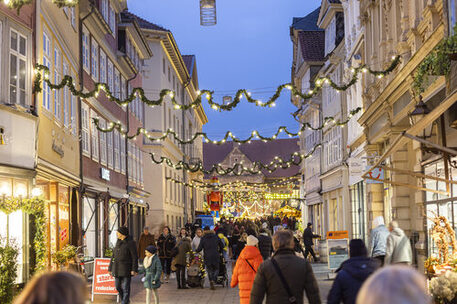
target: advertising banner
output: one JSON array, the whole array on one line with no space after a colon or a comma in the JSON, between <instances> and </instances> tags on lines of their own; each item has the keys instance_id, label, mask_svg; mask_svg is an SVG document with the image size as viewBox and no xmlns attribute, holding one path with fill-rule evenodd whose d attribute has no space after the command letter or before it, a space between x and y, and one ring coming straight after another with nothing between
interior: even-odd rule
<instances>
[{"instance_id":1,"label":"advertising banner","mask_svg":"<svg viewBox=\"0 0 457 304\"><path fill-rule=\"evenodd\" d=\"M328 231L327 234L327 239L328 261L328 269L333 270L338 269L342 262L349 258L348 231Z\"/></svg>"},{"instance_id":2,"label":"advertising banner","mask_svg":"<svg viewBox=\"0 0 457 304\"><path fill-rule=\"evenodd\" d=\"M92 303L95 294L114 295L119 295L115 287L115 278L109 274L108 270L110 262L110 258L96 258L94 261L94 265L92 285Z\"/></svg>"}]
</instances>

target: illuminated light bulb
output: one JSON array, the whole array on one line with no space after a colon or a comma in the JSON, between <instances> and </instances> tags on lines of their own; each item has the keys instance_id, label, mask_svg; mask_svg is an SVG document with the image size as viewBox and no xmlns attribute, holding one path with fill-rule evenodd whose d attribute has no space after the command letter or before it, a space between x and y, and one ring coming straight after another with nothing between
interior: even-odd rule
<instances>
[{"instance_id":1,"label":"illuminated light bulb","mask_svg":"<svg viewBox=\"0 0 457 304\"><path fill-rule=\"evenodd\" d=\"M177 104L175 104L174 107L176 109L180 109L180 106Z\"/></svg>"},{"instance_id":2,"label":"illuminated light bulb","mask_svg":"<svg viewBox=\"0 0 457 304\"><path fill-rule=\"evenodd\" d=\"M250 98L251 96L251 92L247 92L247 94Z\"/></svg>"},{"instance_id":3,"label":"illuminated light bulb","mask_svg":"<svg viewBox=\"0 0 457 304\"><path fill-rule=\"evenodd\" d=\"M35 68L34 70L34 74L37 75L39 72L39 70Z\"/></svg>"},{"instance_id":4,"label":"illuminated light bulb","mask_svg":"<svg viewBox=\"0 0 457 304\"><path fill-rule=\"evenodd\" d=\"M286 85L285 88L289 90L293 89L292 88L292 86L290 85Z\"/></svg>"},{"instance_id":5,"label":"illuminated light bulb","mask_svg":"<svg viewBox=\"0 0 457 304\"><path fill-rule=\"evenodd\" d=\"M172 99L174 97L174 93L173 92L169 92L168 96L169 95Z\"/></svg>"},{"instance_id":6,"label":"illuminated light bulb","mask_svg":"<svg viewBox=\"0 0 457 304\"><path fill-rule=\"evenodd\" d=\"M384 77L384 75L382 74L378 74L377 77L378 78L380 79Z\"/></svg>"},{"instance_id":7,"label":"illuminated light bulb","mask_svg":"<svg viewBox=\"0 0 457 304\"><path fill-rule=\"evenodd\" d=\"M330 82L331 81L327 78L325 78L324 82L326 83L324 84L329 84Z\"/></svg>"},{"instance_id":8,"label":"illuminated light bulb","mask_svg":"<svg viewBox=\"0 0 457 304\"><path fill-rule=\"evenodd\" d=\"M198 97L200 94L201 96L201 91L199 89L197 92Z\"/></svg>"},{"instance_id":9,"label":"illuminated light bulb","mask_svg":"<svg viewBox=\"0 0 457 304\"><path fill-rule=\"evenodd\" d=\"M270 106L273 107L277 106L275 105L277 104L273 102Z\"/></svg>"},{"instance_id":10,"label":"illuminated light bulb","mask_svg":"<svg viewBox=\"0 0 457 304\"><path fill-rule=\"evenodd\" d=\"M44 79L47 80L49 79L49 73L46 72L44 75Z\"/></svg>"},{"instance_id":11,"label":"illuminated light bulb","mask_svg":"<svg viewBox=\"0 0 457 304\"><path fill-rule=\"evenodd\" d=\"M351 73L355 73L355 69L353 68L350 69Z\"/></svg>"},{"instance_id":12,"label":"illuminated light bulb","mask_svg":"<svg viewBox=\"0 0 457 304\"><path fill-rule=\"evenodd\" d=\"M366 68L362 68L362 72L364 73L368 72L368 69Z\"/></svg>"},{"instance_id":13,"label":"illuminated light bulb","mask_svg":"<svg viewBox=\"0 0 457 304\"><path fill-rule=\"evenodd\" d=\"M206 94L206 99L209 100L211 99L211 96L208 94Z\"/></svg>"},{"instance_id":14,"label":"illuminated light bulb","mask_svg":"<svg viewBox=\"0 0 457 304\"><path fill-rule=\"evenodd\" d=\"M273 135L272 138L275 139L276 139L276 135Z\"/></svg>"},{"instance_id":15,"label":"illuminated light bulb","mask_svg":"<svg viewBox=\"0 0 457 304\"><path fill-rule=\"evenodd\" d=\"M310 95L314 94L314 91L313 90L309 90L308 93Z\"/></svg>"},{"instance_id":16,"label":"illuminated light bulb","mask_svg":"<svg viewBox=\"0 0 457 304\"><path fill-rule=\"evenodd\" d=\"M393 60L397 59L395 58L397 57L393 55L391 58Z\"/></svg>"},{"instance_id":17,"label":"illuminated light bulb","mask_svg":"<svg viewBox=\"0 0 457 304\"><path fill-rule=\"evenodd\" d=\"M211 107L212 109L217 110L218 108L219 107L215 104L214 103Z\"/></svg>"}]
</instances>

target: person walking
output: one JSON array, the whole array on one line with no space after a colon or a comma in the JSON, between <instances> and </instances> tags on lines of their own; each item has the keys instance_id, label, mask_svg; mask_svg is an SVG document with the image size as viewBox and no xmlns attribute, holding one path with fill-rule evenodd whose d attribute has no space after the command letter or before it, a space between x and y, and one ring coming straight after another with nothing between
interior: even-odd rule
<instances>
[{"instance_id":1,"label":"person walking","mask_svg":"<svg viewBox=\"0 0 457 304\"><path fill-rule=\"evenodd\" d=\"M19 294L13 302L15 304L48 304L52 303L67 304L84 304L88 302L88 292L86 283L81 276L73 272L59 271L57 272L50 272L38 274L26 285L24 290Z\"/></svg>"},{"instance_id":2,"label":"person walking","mask_svg":"<svg viewBox=\"0 0 457 304\"><path fill-rule=\"evenodd\" d=\"M240 304L249 304L251 291L255 276L260 265L264 261L258 248L259 240L253 236L248 236L247 240L247 244L241 252L239 258L233 271L231 282L231 287L234 288L239 284L239 290Z\"/></svg>"},{"instance_id":3,"label":"person walking","mask_svg":"<svg viewBox=\"0 0 457 304\"><path fill-rule=\"evenodd\" d=\"M201 228L197 228L195 234L191 244L192 248L192 252L193 250L195 252L198 247L200 242L203 235L203 230Z\"/></svg>"},{"instance_id":4,"label":"person walking","mask_svg":"<svg viewBox=\"0 0 457 304\"><path fill-rule=\"evenodd\" d=\"M130 303L130 291L131 277L136 275L138 272L138 256L135 242L129 234L129 229L123 226L118 229L117 234L118 239L113 250L113 255L110 262L108 270L115 279L115 286L122 304L126 304Z\"/></svg>"},{"instance_id":5,"label":"person walking","mask_svg":"<svg viewBox=\"0 0 457 304\"><path fill-rule=\"evenodd\" d=\"M394 265L385 267L374 273L363 285L358 294L356 304L431 304L432 300L428 290L425 276L413 268L408 266L400 265Z\"/></svg>"},{"instance_id":6,"label":"person walking","mask_svg":"<svg viewBox=\"0 0 457 304\"><path fill-rule=\"evenodd\" d=\"M306 228L303 233L303 240L305 247L305 249L304 258L307 259L309 253L313 257L313 261L317 263L318 260L315 255L313 248L312 249L313 243L313 239L316 238L320 238L320 236L319 235L315 235L312 231L312 223L308 223Z\"/></svg>"},{"instance_id":7,"label":"person walking","mask_svg":"<svg viewBox=\"0 0 457 304\"><path fill-rule=\"evenodd\" d=\"M309 302L315 304L320 304L321 302L318 285L313 273L312 267L308 261L295 255L294 248L294 238L292 232L288 230L278 230L273 237L273 247L275 251L273 257L261 264L255 277L251 293L250 304L262 304L266 293L266 304L289 303L303 303L303 293L305 292Z\"/></svg>"},{"instance_id":8,"label":"person walking","mask_svg":"<svg viewBox=\"0 0 457 304\"><path fill-rule=\"evenodd\" d=\"M248 235L246 232L243 232L239 238L236 244L236 247L234 255L234 260L236 260L241 252L244 248L246 244Z\"/></svg>"},{"instance_id":9,"label":"person walking","mask_svg":"<svg viewBox=\"0 0 457 304\"><path fill-rule=\"evenodd\" d=\"M227 238L222 232L218 232L218 236L223 244L223 254L225 261L228 261L229 242Z\"/></svg>"},{"instance_id":10,"label":"person walking","mask_svg":"<svg viewBox=\"0 0 457 304\"><path fill-rule=\"evenodd\" d=\"M271 256L272 248L272 239L268 232L267 228L262 228L260 231L258 238L258 242L259 242L258 246L263 259L263 260L267 260Z\"/></svg>"},{"instance_id":11,"label":"person walking","mask_svg":"<svg viewBox=\"0 0 457 304\"><path fill-rule=\"evenodd\" d=\"M203 250L204 257L204 261L206 268L210 285L211 290L214 290L214 283L216 282L219 271L219 266L220 254L223 250L223 246L221 241L218 236L216 236L215 232L207 226L204 229L204 234L196 251L199 252Z\"/></svg>"},{"instance_id":12,"label":"person walking","mask_svg":"<svg viewBox=\"0 0 457 304\"><path fill-rule=\"evenodd\" d=\"M153 245L149 245L145 250L145 257L143 261L144 270L141 271L145 273L145 277L143 279L144 288L146 289L146 304L150 304L151 296L151 292L153 293L155 304L159 304L158 288L161 286L160 279L162 272L162 268L160 260L157 254L157 247Z\"/></svg>"},{"instance_id":13,"label":"person walking","mask_svg":"<svg viewBox=\"0 0 457 304\"><path fill-rule=\"evenodd\" d=\"M162 275L165 275L164 283L168 283L171 271L171 264L172 260L171 251L175 247L176 243L176 238L172 235L169 227L165 226L162 233L159 237L157 243L159 255L160 260L162 265L163 273Z\"/></svg>"},{"instance_id":14,"label":"person walking","mask_svg":"<svg viewBox=\"0 0 457 304\"><path fill-rule=\"evenodd\" d=\"M335 271L338 273L334 282L328 295L327 304L337 304L341 303L348 304L355 304L358 292L368 277L378 268L379 264L375 260L368 257L368 251L362 239L352 239L349 244L349 250L350 258L342 263L340 267Z\"/></svg>"},{"instance_id":15,"label":"person walking","mask_svg":"<svg viewBox=\"0 0 457 304\"><path fill-rule=\"evenodd\" d=\"M145 251L147 247L151 245L155 245L155 239L153 234L149 233L149 229L148 227L144 227L142 234L140 236L138 243L138 251L140 263L142 262L145 256Z\"/></svg>"},{"instance_id":16,"label":"person walking","mask_svg":"<svg viewBox=\"0 0 457 304\"><path fill-rule=\"evenodd\" d=\"M384 261L386 253L386 247L387 239L389 232L385 225L383 216L377 216L373 221L373 228L371 232L371 238L370 255L378 261L381 267L384 265Z\"/></svg>"},{"instance_id":17,"label":"person walking","mask_svg":"<svg viewBox=\"0 0 457 304\"><path fill-rule=\"evenodd\" d=\"M191 240L188 236L188 232L185 228L181 228L180 233L180 237L176 246L177 246L178 250L178 254L173 258L172 264L174 264L176 268L176 272L177 286L178 289L189 289L186 285L186 277L187 255L191 252L192 248L191 244Z\"/></svg>"},{"instance_id":18,"label":"person walking","mask_svg":"<svg viewBox=\"0 0 457 304\"><path fill-rule=\"evenodd\" d=\"M392 221L389 225L389 229L390 233L387 237L386 246L385 264L401 264L412 265L412 252L411 245L409 239L401 228L399 228L398 222Z\"/></svg>"}]
</instances>

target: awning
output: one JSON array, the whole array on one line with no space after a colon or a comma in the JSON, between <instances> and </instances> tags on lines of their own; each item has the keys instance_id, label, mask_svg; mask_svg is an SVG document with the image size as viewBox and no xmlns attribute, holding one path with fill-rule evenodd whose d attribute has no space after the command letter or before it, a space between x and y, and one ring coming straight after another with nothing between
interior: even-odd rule
<instances>
[{"instance_id":1,"label":"awning","mask_svg":"<svg viewBox=\"0 0 457 304\"><path fill-rule=\"evenodd\" d=\"M457 151L452 149L435 144L418 137L416 136L425 129L430 124L436 120L457 101L457 90L453 90L455 91L450 95L427 115L414 125L407 130L402 132L392 143L379 159L362 176L365 179L369 179L387 183L394 185L407 187L419 190L447 195L451 194L447 191L442 191L421 187L414 185L392 181L393 180L380 179L374 178L370 176L370 172L377 168L380 168L384 170L410 175L419 178L430 179L445 182L449 184L457 184L457 181L453 181L419 173L413 171L387 167L382 164L385 160L408 142L408 140L416 140L422 143L429 145L450 155L457 155Z\"/></svg>"}]
</instances>

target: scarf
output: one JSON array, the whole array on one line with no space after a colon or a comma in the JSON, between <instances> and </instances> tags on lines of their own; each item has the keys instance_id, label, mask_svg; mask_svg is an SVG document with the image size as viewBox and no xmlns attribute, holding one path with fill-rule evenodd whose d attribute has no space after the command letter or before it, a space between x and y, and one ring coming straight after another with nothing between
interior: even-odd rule
<instances>
[{"instance_id":1,"label":"scarf","mask_svg":"<svg viewBox=\"0 0 457 304\"><path fill-rule=\"evenodd\" d=\"M154 259L155 253L153 256L147 257L144 258L143 265L145 269L150 267L152 263L153 257Z\"/></svg>"}]
</instances>

